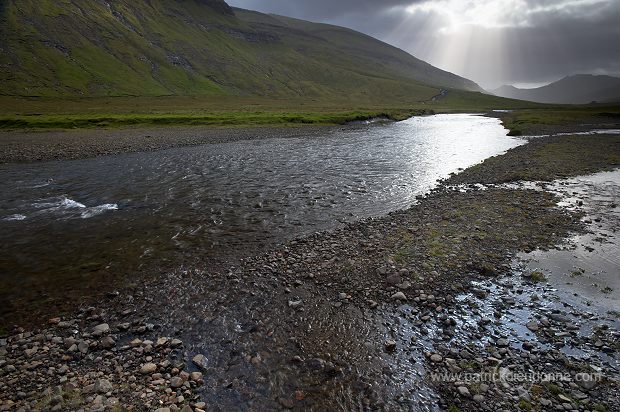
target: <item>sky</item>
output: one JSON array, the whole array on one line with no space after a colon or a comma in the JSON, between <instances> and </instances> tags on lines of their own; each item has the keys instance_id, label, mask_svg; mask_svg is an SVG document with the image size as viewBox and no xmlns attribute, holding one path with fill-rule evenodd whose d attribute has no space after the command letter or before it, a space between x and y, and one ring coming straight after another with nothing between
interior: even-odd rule
<instances>
[{"instance_id":1,"label":"sky","mask_svg":"<svg viewBox=\"0 0 620 412\"><path fill-rule=\"evenodd\" d=\"M489 91L503 84L512 84L521 87L536 87L573 74L604 74L620 76L620 0L302 0L228 0L230 5L244 8L344 26L363 32L398 47L435 66L475 81Z\"/></svg>"}]
</instances>

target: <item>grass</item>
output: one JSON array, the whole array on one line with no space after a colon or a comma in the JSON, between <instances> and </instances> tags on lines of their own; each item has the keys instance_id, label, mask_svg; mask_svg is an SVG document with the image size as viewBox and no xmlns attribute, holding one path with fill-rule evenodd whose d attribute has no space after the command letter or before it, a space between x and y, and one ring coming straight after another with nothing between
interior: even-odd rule
<instances>
[{"instance_id":1,"label":"grass","mask_svg":"<svg viewBox=\"0 0 620 412\"><path fill-rule=\"evenodd\" d=\"M530 274L530 280L535 283L545 282L546 280L546 278L543 272L539 271L535 271Z\"/></svg>"},{"instance_id":2,"label":"grass","mask_svg":"<svg viewBox=\"0 0 620 412\"><path fill-rule=\"evenodd\" d=\"M225 96L211 97L207 96L109 97L75 97L69 98L0 96L0 129L62 129L114 127L134 125L187 125L232 126L311 124L340 124L351 121L383 116L395 120L402 120L414 115L453 112L484 112L496 107L522 107L528 103L493 97L473 92L451 91L448 96L438 101L418 101L413 98L406 100L395 100L380 98L358 99L354 96L342 96L335 98L276 98Z\"/></svg>"},{"instance_id":3,"label":"grass","mask_svg":"<svg viewBox=\"0 0 620 412\"><path fill-rule=\"evenodd\" d=\"M509 129L512 136L526 135L545 134L559 127L573 126L585 124L592 124L590 128L596 128L596 124L604 118L615 119L620 123L620 106L616 105L593 105L589 106L542 106L538 108L521 109L511 113L506 113L501 116L504 126Z\"/></svg>"},{"instance_id":4,"label":"grass","mask_svg":"<svg viewBox=\"0 0 620 412\"><path fill-rule=\"evenodd\" d=\"M395 120L400 120L406 115L401 112L367 112L317 113L301 113L237 112L219 113L200 115L160 114L162 115L144 114L128 115L122 114L100 115L91 116L87 115L14 117L0 117L0 129L64 129L114 127L136 125L153 125L157 126L176 125L236 126L284 125L299 124L342 124L353 121L365 120L377 117L385 117Z\"/></svg>"}]
</instances>

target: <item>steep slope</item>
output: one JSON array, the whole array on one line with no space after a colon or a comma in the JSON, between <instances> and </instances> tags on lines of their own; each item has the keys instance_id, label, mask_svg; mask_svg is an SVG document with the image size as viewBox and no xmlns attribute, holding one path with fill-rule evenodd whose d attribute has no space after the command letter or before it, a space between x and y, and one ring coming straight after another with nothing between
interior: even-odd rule
<instances>
[{"instance_id":1,"label":"steep slope","mask_svg":"<svg viewBox=\"0 0 620 412\"><path fill-rule=\"evenodd\" d=\"M576 104L586 104L592 102L616 102L620 101L620 78L600 75L576 75L569 76L545 86L533 89L520 89L513 86L505 85L493 91L493 94L499 96L543 103Z\"/></svg>"},{"instance_id":2,"label":"steep slope","mask_svg":"<svg viewBox=\"0 0 620 412\"><path fill-rule=\"evenodd\" d=\"M424 100L437 93L438 88L479 90L475 83L438 69L378 40L347 29L231 8L222 0L1 0L0 8L0 94L16 96L96 96L223 95L318 98L345 95L368 100L392 97Z\"/></svg>"}]
</instances>

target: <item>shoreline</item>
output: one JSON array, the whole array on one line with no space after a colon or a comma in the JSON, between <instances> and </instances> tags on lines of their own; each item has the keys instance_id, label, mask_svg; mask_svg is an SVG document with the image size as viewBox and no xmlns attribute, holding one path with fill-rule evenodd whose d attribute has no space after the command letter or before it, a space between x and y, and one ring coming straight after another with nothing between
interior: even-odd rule
<instances>
[{"instance_id":1,"label":"shoreline","mask_svg":"<svg viewBox=\"0 0 620 412\"><path fill-rule=\"evenodd\" d=\"M67 368L73 375L55 372L42 379L51 389L48 393L29 392L36 381L21 383L12 379L0 389L0 400L12 393L24 395L10 401L21 405L44 401L52 409L58 405L71 409L92 406L134 405L147 410L162 406L189 410L224 409L242 405L272 409L327 408L335 402L351 406L360 402L368 409L440 405L443 409L476 410L482 403L493 410L533 407L570 408L578 402L617 411L618 375L597 363L594 370L543 347L546 339L557 340L568 319L562 312L538 318L527 328L539 337L507 335L501 320L514 306L506 296L514 294L515 285L504 284L502 293L470 282L490 285L514 273L511 263L518 252L552 249L564 244L569 235L591 229L580 211L557 208L558 198L546 191L492 186L513 181L532 168L541 172L525 176L545 180L617 168L620 163L607 155L620 155L620 137L612 137L592 149L603 157L582 150L588 136L569 138L542 138L479 164L443 182L411 208L289 242L268 253L244 259L237 265L217 271L199 268L181 269L109 296L109 301L77 312L73 318L51 320L49 328L33 334L23 331L0 343L0 361L8 357L1 373L14 378L18 369ZM441 372L493 370L497 364L516 364L519 372L543 361L557 369L567 368L570 380L549 386L505 387L496 382L482 385L430 381L415 368ZM596 333L595 351L618 357L617 332L612 325ZM537 290L544 281L525 271L517 289ZM599 371L606 379L591 386L578 378ZM499 302L489 316L479 306L496 294ZM542 290L524 306L544 305L549 291ZM122 356L131 360L122 374L115 370L114 360ZM466 330L466 318L479 311L473 333ZM568 335L572 343L589 351L591 342ZM472 293L479 301L470 307L457 298ZM560 152L544 148L564 142ZM468 346L479 339L484 336L485 346ZM91 376L93 369L105 370L104 376ZM130 381L137 385L129 391L122 386ZM102 357L108 361L100 368L96 360ZM485 191L474 188L479 183L488 185ZM470 185L465 192L452 185ZM609 315L597 314L602 323Z\"/></svg>"},{"instance_id":2,"label":"shoreline","mask_svg":"<svg viewBox=\"0 0 620 412\"><path fill-rule=\"evenodd\" d=\"M114 129L73 130L51 131L22 131L0 132L0 164L13 163L30 163L42 161L59 161L74 160L127 153L145 152L192 146L269 138L312 137L345 127L360 127L358 126L310 125L295 125L297 126L232 127L228 128L197 126L137 127Z\"/></svg>"},{"instance_id":3,"label":"shoreline","mask_svg":"<svg viewBox=\"0 0 620 412\"><path fill-rule=\"evenodd\" d=\"M378 114L379 117L371 117L360 120L353 119L342 124L324 123L292 123L253 125L191 125L173 124L160 126L150 125L121 126L114 128L88 128L48 130L44 129L18 130L0 130L0 164L75 160L127 153L148 152L183 147L272 138L313 138L335 130L346 128L370 127L380 125L382 121L375 122L374 119L384 119L390 122L397 122L412 117L440 114L445 111L423 110L412 110L407 116ZM545 124L543 111L543 123L528 123L529 119L521 120L518 116L528 116L528 111L495 112L473 110L468 113L499 119L508 131L508 136L532 139L542 135L586 132L593 129L620 128L620 123L617 116L586 117L575 119L563 119L557 124ZM465 112L459 110L450 112Z\"/></svg>"}]
</instances>

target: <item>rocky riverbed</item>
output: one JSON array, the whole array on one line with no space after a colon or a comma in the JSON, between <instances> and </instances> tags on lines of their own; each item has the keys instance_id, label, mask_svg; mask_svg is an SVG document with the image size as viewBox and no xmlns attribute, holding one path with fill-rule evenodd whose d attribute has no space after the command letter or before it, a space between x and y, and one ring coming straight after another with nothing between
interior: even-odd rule
<instances>
[{"instance_id":1,"label":"rocky riverbed","mask_svg":"<svg viewBox=\"0 0 620 412\"><path fill-rule=\"evenodd\" d=\"M129 127L114 129L37 131L0 131L0 163L29 162L78 159L125 153L152 151L178 147L267 138L306 137L320 136L344 126L256 127L235 127L223 128L195 126L191 127L172 126L155 128L137 127Z\"/></svg>"},{"instance_id":2,"label":"rocky riverbed","mask_svg":"<svg viewBox=\"0 0 620 412\"><path fill-rule=\"evenodd\" d=\"M531 152L513 149L505 155L462 175L477 178L454 178L420 199L413 208L298 239L225 268L184 267L156 279L148 279L66 319L52 319L42 329L16 329L0 341L0 410L159 410L282 410L536 410L619 411L619 313L573 297L546 281L548 274L522 263L518 254L575 247L568 241L573 234L592 231L592 207L602 213L612 213L615 199L596 204L583 197L571 208L557 206L564 193L546 191L544 185L491 186L502 164L512 169L519 165L514 156L530 162ZM610 161L598 169L616 166L617 147L610 138L609 144L596 146L608 153ZM584 167L576 163L572 172L576 174ZM589 159L576 154L572 160Z\"/></svg>"}]
</instances>

